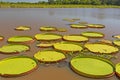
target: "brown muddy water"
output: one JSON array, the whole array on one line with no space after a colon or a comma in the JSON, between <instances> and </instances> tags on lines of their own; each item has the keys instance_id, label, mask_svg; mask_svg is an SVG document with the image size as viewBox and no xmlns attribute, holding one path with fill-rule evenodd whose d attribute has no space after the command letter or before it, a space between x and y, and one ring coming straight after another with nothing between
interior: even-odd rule
<instances>
[{"instance_id":1,"label":"brown muddy water","mask_svg":"<svg viewBox=\"0 0 120 80\"><path fill-rule=\"evenodd\" d=\"M58 8L54 9L50 8L43 9L39 8L19 8L21 9L17 8L12 9L10 8L6 9L2 8L0 10L0 35L4 36L6 38L2 41L0 41L0 46L7 44L7 42L6 42L9 37L17 35L29 35L34 37L34 35L38 33L42 33L39 29L40 25L41 26L49 25L59 27L64 27L68 29L68 31L66 32L59 32L59 34L79 34L84 31L96 31L103 32L105 35L104 39L113 40L112 35L120 34L120 9L116 9L108 8L103 9L81 8L71 8L73 9L68 8L62 9ZM69 64L67 62L63 61L63 62L48 65L40 64L39 62L39 68L31 73L24 76L8 78L0 77L0 80L119 80L119 78L114 75L113 77L102 79L97 79L87 78L79 75L75 73L69 68ZM104 24L106 27L103 29L74 29L70 28L68 24L80 22L81 21L85 21L89 23L93 23ZM36 42L32 44L30 44L31 50L27 52L19 53L21 54L16 54L8 55L0 54L0 60L7 57L11 56L22 55L26 55L32 57L37 51L42 50L44 49L42 48L37 48L36 46ZM31 27L32 29L29 31L15 31L14 28L21 25L27 25ZM64 18L80 18L80 21L75 22L71 22L63 21ZM114 63L115 64L119 62L120 62L120 52L114 55L119 57L118 58L112 60ZM93 41L96 39L91 39L89 40Z\"/></svg>"}]
</instances>

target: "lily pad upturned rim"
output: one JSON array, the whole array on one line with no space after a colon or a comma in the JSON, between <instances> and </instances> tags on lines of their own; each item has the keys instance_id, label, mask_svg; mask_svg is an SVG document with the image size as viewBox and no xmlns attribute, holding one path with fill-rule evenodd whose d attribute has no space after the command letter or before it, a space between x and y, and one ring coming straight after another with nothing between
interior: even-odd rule
<instances>
[{"instance_id":1,"label":"lily pad upturned rim","mask_svg":"<svg viewBox=\"0 0 120 80\"><path fill-rule=\"evenodd\" d=\"M4 40L4 37L2 36L0 36L1 40L0 38L0 41Z\"/></svg>"},{"instance_id":2,"label":"lily pad upturned rim","mask_svg":"<svg viewBox=\"0 0 120 80\"><path fill-rule=\"evenodd\" d=\"M57 30L56 27L48 26L41 26L40 29L40 31L56 31ZM41 29L43 28L49 28L47 29ZM52 29L49 29L50 28Z\"/></svg>"},{"instance_id":3,"label":"lily pad upturned rim","mask_svg":"<svg viewBox=\"0 0 120 80\"><path fill-rule=\"evenodd\" d=\"M88 37L83 36L78 34L72 34L70 35L65 35L64 34L63 39L67 41L80 42L84 42L89 41ZM83 37L87 39L85 40L80 40L82 39L78 40L74 40L76 39L72 40L71 41L71 37L70 39L64 37L67 36L73 36L78 37L76 36L81 37Z\"/></svg>"},{"instance_id":4,"label":"lily pad upturned rim","mask_svg":"<svg viewBox=\"0 0 120 80\"><path fill-rule=\"evenodd\" d=\"M72 28L80 29L84 28L82 29L87 28L88 28L88 26L84 24L70 24L71 29ZM84 27L80 27L81 26L85 26ZM76 26L80 26L78 27Z\"/></svg>"},{"instance_id":5,"label":"lily pad upturned rim","mask_svg":"<svg viewBox=\"0 0 120 80\"><path fill-rule=\"evenodd\" d=\"M25 46L29 49L22 51L20 52L22 52L26 51L25 52L30 50L30 46L22 44L6 44L8 45L4 45L0 48L7 46L11 46L9 45L13 46L11 45L18 45ZM8 55L11 54L16 54L20 53L19 51L13 52L8 52L0 51L0 53Z\"/></svg>"},{"instance_id":6,"label":"lily pad upturned rim","mask_svg":"<svg viewBox=\"0 0 120 80\"><path fill-rule=\"evenodd\" d=\"M29 36L15 36L8 38L7 42L14 43L31 43L35 41L33 37ZM15 41L11 41L8 39L14 38L15 37L26 37L31 38L31 40L25 41L17 41L19 42Z\"/></svg>"},{"instance_id":7,"label":"lily pad upturned rim","mask_svg":"<svg viewBox=\"0 0 120 80\"><path fill-rule=\"evenodd\" d=\"M115 67L115 71L117 76L120 77L120 63L117 63ZM118 73L118 69L119 67L119 71Z\"/></svg>"},{"instance_id":8,"label":"lily pad upturned rim","mask_svg":"<svg viewBox=\"0 0 120 80\"><path fill-rule=\"evenodd\" d=\"M57 43L52 46L57 50L64 52L77 52L83 50L83 48L80 44L73 42L62 41L62 42ZM65 50L62 46L61 49L58 49L56 46L56 44L59 44L57 45L62 44L75 45L80 47L78 48L82 48L79 50ZM70 47L70 46L69 45L69 47ZM63 49L64 49L64 50L63 51Z\"/></svg>"},{"instance_id":9,"label":"lily pad upturned rim","mask_svg":"<svg viewBox=\"0 0 120 80\"><path fill-rule=\"evenodd\" d=\"M33 60L36 64L36 66L32 69L26 72L25 72L18 74L0 74L0 76L5 77L16 77L26 75L32 72L38 68L38 61L34 58L26 56L20 55L22 56L14 56L5 58L0 61L10 60L9 59L22 58L28 58ZM13 64L13 66L14 66L14 65Z\"/></svg>"},{"instance_id":10,"label":"lily pad upturned rim","mask_svg":"<svg viewBox=\"0 0 120 80\"><path fill-rule=\"evenodd\" d=\"M31 27L27 26L19 26L15 28L15 30L20 31L27 31L24 29L17 29L20 27L28 28L28 30L31 30Z\"/></svg>"},{"instance_id":11,"label":"lily pad upturned rim","mask_svg":"<svg viewBox=\"0 0 120 80\"><path fill-rule=\"evenodd\" d=\"M92 31L84 31L86 32L82 32L81 35L86 37L93 38L103 38L104 36L104 34L100 32ZM86 33L96 33L102 35L102 37L96 36L87 36L83 34Z\"/></svg>"},{"instance_id":12,"label":"lily pad upturned rim","mask_svg":"<svg viewBox=\"0 0 120 80\"><path fill-rule=\"evenodd\" d=\"M102 24L88 24L87 26L88 26L89 28L105 28L105 25ZM100 25L101 27L98 27L97 25ZM92 26L91 25L92 25ZM97 26L97 27L96 26Z\"/></svg>"},{"instance_id":13,"label":"lily pad upturned rim","mask_svg":"<svg viewBox=\"0 0 120 80\"><path fill-rule=\"evenodd\" d=\"M90 52L93 52L97 54L99 53L100 54L114 54L118 52L120 50L118 48L113 45L107 43L97 42L95 43L87 43L84 45L86 49L87 48ZM118 50L110 53L104 53L92 51L85 46L89 44L95 44L106 45L111 46L117 49Z\"/></svg>"},{"instance_id":14,"label":"lily pad upturned rim","mask_svg":"<svg viewBox=\"0 0 120 80\"><path fill-rule=\"evenodd\" d=\"M65 54L59 51L53 50L44 50L42 51L38 51L38 52L34 54L34 58L38 60L39 62L46 63L54 63L59 62L66 59L66 56L64 55ZM47 52L47 51L50 52L48 51L52 52L52 51L63 55L65 57L57 60L52 61L46 60L48 61L41 60L35 57L35 55L36 55L40 52ZM56 57L54 56L53 56L51 57ZM48 54L49 54L50 53L48 53ZM46 57L46 56L45 55L45 57Z\"/></svg>"},{"instance_id":15,"label":"lily pad upturned rim","mask_svg":"<svg viewBox=\"0 0 120 80\"><path fill-rule=\"evenodd\" d=\"M62 35L54 33L40 33L39 35L39 33L35 35L35 39L40 41L53 41L62 39ZM37 36L40 35L54 35L59 36L59 38L53 39L39 39L41 38L38 39Z\"/></svg>"},{"instance_id":16,"label":"lily pad upturned rim","mask_svg":"<svg viewBox=\"0 0 120 80\"><path fill-rule=\"evenodd\" d=\"M114 71L115 71L114 65L110 60L103 58L95 56L89 56L85 55L87 56L81 55L83 56L78 56L71 59L70 64L71 69L75 72L81 75L86 77L97 78L103 78L110 77L114 75ZM84 73L80 71L79 71L72 66L72 62L71 61L75 59L79 59L80 58L90 58L100 60L105 62L109 64L109 66L110 64L113 69L113 73L106 75L92 75L85 73Z\"/></svg>"}]
</instances>

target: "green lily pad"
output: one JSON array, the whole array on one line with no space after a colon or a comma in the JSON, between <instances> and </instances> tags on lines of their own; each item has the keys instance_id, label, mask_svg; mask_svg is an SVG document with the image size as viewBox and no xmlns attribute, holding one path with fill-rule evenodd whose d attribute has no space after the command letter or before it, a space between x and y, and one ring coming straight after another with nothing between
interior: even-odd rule
<instances>
[{"instance_id":1,"label":"green lily pad","mask_svg":"<svg viewBox=\"0 0 120 80\"><path fill-rule=\"evenodd\" d=\"M87 32L82 32L81 35L92 38L100 38L104 37L104 34L99 32L85 31Z\"/></svg>"},{"instance_id":2,"label":"green lily pad","mask_svg":"<svg viewBox=\"0 0 120 80\"><path fill-rule=\"evenodd\" d=\"M120 46L120 40L114 40L113 43L114 44L118 46Z\"/></svg>"},{"instance_id":3,"label":"green lily pad","mask_svg":"<svg viewBox=\"0 0 120 80\"><path fill-rule=\"evenodd\" d=\"M90 51L95 53L99 53L104 54L102 53L108 54L115 53L119 51L120 50L116 47L108 44L102 43L86 43L84 46Z\"/></svg>"},{"instance_id":4,"label":"green lily pad","mask_svg":"<svg viewBox=\"0 0 120 80\"><path fill-rule=\"evenodd\" d=\"M4 39L4 37L2 36L0 36L0 41Z\"/></svg>"},{"instance_id":5,"label":"green lily pad","mask_svg":"<svg viewBox=\"0 0 120 80\"><path fill-rule=\"evenodd\" d=\"M62 36L58 34L50 33L43 33L41 34L36 34L35 37L37 40L42 40L46 41L57 40L62 39Z\"/></svg>"},{"instance_id":6,"label":"green lily pad","mask_svg":"<svg viewBox=\"0 0 120 80\"><path fill-rule=\"evenodd\" d=\"M112 41L104 39L101 39L97 41L99 41L99 42L108 44L112 45Z\"/></svg>"},{"instance_id":7,"label":"green lily pad","mask_svg":"<svg viewBox=\"0 0 120 80\"><path fill-rule=\"evenodd\" d=\"M118 39L120 39L120 35L113 35L115 36L111 36Z\"/></svg>"},{"instance_id":8,"label":"green lily pad","mask_svg":"<svg viewBox=\"0 0 120 80\"><path fill-rule=\"evenodd\" d=\"M56 31L56 28L55 27L47 26L44 26L40 27L40 30L43 31Z\"/></svg>"},{"instance_id":9,"label":"green lily pad","mask_svg":"<svg viewBox=\"0 0 120 80\"><path fill-rule=\"evenodd\" d=\"M27 74L35 70L36 68L37 70L37 64L36 60L35 60L32 58L24 56L18 56L16 57L17 56L13 57L6 58L2 60L0 60L0 76L3 76L8 77L9 76L10 77L15 76L19 76Z\"/></svg>"},{"instance_id":10,"label":"green lily pad","mask_svg":"<svg viewBox=\"0 0 120 80\"><path fill-rule=\"evenodd\" d=\"M83 24L71 24L71 26L70 24L71 28L87 28L87 25Z\"/></svg>"},{"instance_id":11,"label":"green lily pad","mask_svg":"<svg viewBox=\"0 0 120 80\"><path fill-rule=\"evenodd\" d=\"M63 43L65 42L59 42L61 43L57 43L53 45L55 49L66 52L74 52L81 51L83 48L79 45L71 43L65 43L67 42Z\"/></svg>"},{"instance_id":12,"label":"green lily pad","mask_svg":"<svg viewBox=\"0 0 120 80\"><path fill-rule=\"evenodd\" d=\"M101 24L88 24L88 27L93 28L104 28L105 26Z\"/></svg>"},{"instance_id":13,"label":"green lily pad","mask_svg":"<svg viewBox=\"0 0 120 80\"><path fill-rule=\"evenodd\" d=\"M62 60L66 58L66 57L63 53L51 50L48 50L44 51L39 51L33 56L41 62L45 62L48 63L57 62Z\"/></svg>"},{"instance_id":14,"label":"green lily pad","mask_svg":"<svg viewBox=\"0 0 120 80\"><path fill-rule=\"evenodd\" d=\"M15 30L22 31L30 30L31 28L27 26L20 26L16 28L15 29Z\"/></svg>"},{"instance_id":15,"label":"green lily pad","mask_svg":"<svg viewBox=\"0 0 120 80\"><path fill-rule=\"evenodd\" d=\"M117 63L115 67L115 71L118 77L119 76L120 78L120 63Z\"/></svg>"},{"instance_id":16,"label":"green lily pad","mask_svg":"<svg viewBox=\"0 0 120 80\"><path fill-rule=\"evenodd\" d=\"M71 60L70 63L72 70L81 75L88 77L96 78L100 78L109 77L114 75L114 67L113 63L106 59L97 57L82 56L80 57L76 57Z\"/></svg>"},{"instance_id":17,"label":"green lily pad","mask_svg":"<svg viewBox=\"0 0 120 80\"><path fill-rule=\"evenodd\" d=\"M1 47L0 48L0 53L8 54L15 53L19 53L24 51L28 51L30 48L28 46L20 44L8 44L10 45L5 45Z\"/></svg>"},{"instance_id":18,"label":"green lily pad","mask_svg":"<svg viewBox=\"0 0 120 80\"><path fill-rule=\"evenodd\" d=\"M57 28L57 31L62 32L66 32L68 30L64 28Z\"/></svg>"},{"instance_id":19,"label":"green lily pad","mask_svg":"<svg viewBox=\"0 0 120 80\"><path fill-rule=\"evenodd\" d=\"M14 37L10 37L8 40L8 42L17 42L20 43L18 42L22 43L29 42L33 42L34 41L32 37L28 36L12 36Z\"/></svg>"},{"instance_id":20,"label":"green lily pad","mask_svg":"<svg viewBox=\"0 0 120 80\"><path fill-rule=\"evenodd\" d=\"M52 47L54 43L39 43L41 44L37 44L37 47L45 48Z\"/></svg>"},{"instance_id":21,"label":"green lily pad","mask_svg":"<svg viewBox=\"0 0 120 80\"><path fill-rule=\"evenodd\" d=\"M64 38L62 39L69 41L81 42L88 41L88 38L83 36L77 35L66 35L62 37Z\"/></svg>"}]
</instances>

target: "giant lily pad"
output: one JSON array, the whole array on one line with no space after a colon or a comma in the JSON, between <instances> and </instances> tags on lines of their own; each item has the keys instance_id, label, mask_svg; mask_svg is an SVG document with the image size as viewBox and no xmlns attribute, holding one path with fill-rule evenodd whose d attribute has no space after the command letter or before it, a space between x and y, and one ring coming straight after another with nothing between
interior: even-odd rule
<instances>
[{"instance_id":1,"label":"giant lily pad","mask_svg":"<svg viewBox=\"0 0 120 80\"><path fill-rule=\"evenodd\" d=\"M114 65L108 60L103 58L95 57L83 56L79 56L81 57L76 57L71 60L70 63L72 70L79 74L87 77L98 78L110 77L111 76L114 74Z\"/></svg>"},{"instance_id":2,"label":"giant lily pad","mask_svg":"<svg viewBox=\"0 0 120 80\"><path fill-rule=\"evenodd\" d=\"M15 29L15 30L22 31L30 30L31 28L27 26L20 26L16 28Z\"/></svg>"},{"instance_id":3,"label":"giant lily pad","mask_svg":"<svg viewBox=\"0 0 120 80\"><path fill-rule=\"evenodd\" d=\"M32 37L28 36L12 36L14 37L10 37L8 40L8 42L19 42L17 43L21 42L19 43L23 42L21 43L25 42L23 43L28 42L33 42L34 41Z\"/></svg>"},{"instance_id":4,"label":"giant lily pad","mask_svg":"<svg viewBox=\"0 0 120 80\"><path fill-rule=\"evenodd\" d=\"M120 63L117 63L115 67L116 74L120 77Z\"/></svg>"},{"instance_id":5,"label":"giant lily pad","mask_svg":"<svg viewBox=\"0 0 120 80\"><path fill-rule=\"evenodd\" d=\"M47 26L44 26L40 27L40 30L43 31L56 31L56 28L55 27Z\"/></svg>"},{"instance_id":6,"label":"giant lily pad","mask_svg":"<svg viewBox=\"0 0 120 80\"><path fill-rule=\"evenodd\" d=\"M53 45L53 43L39 43L41 44L37 44L37 47L46 48L54 46Z\"/></svg>"},{"instance_id":7,"label":"giant lily pad","mask_svg":"<svg viewBox=\"0 0 120 80\"><path fill-rule=\"evenodd\" d=\"M47 41L56 40L62 39L62 36L58 34L48 33L44 33L42 34L36 34L35 37L37 40L43 40Z\"/></svg>"},{"instance_id":8,"label":"giant lily pad","mask_svg":"<svg viewBox=\"0 0 120 80\"><path fill-rule=\"evenodd\" d=\"M16 56L18 57L14 56L16 57L11 57L1 60L0 61L0 76L5 76L6 77L11 76L9 77L15 76L19 76L24 75L29 73L37 68L37 64L36 60L35 60L32 58L24 56Z\"/></svg>"},{"instance_id":9,"label":"giant lily pad","mask_svg":"<svg viewBox=\"0 0 120 80\"><path fill-rule=\"evenodd\" d=\"M93 28L104 28L105 26L101 24L88 24L88 27Z\"/></svg>"},{"instance_id":10,"label":"giant lily pad","mask_svg":"<svg viewBox=\"0 0 120 80\"><path fill-rule=\"evenodd\" d=\"M5 45L0 48L0 53L8 54L15 53L19 53L24 51L28 51L30 48L28 46L19 44L8 44L10 45Z\"/></svg>"},{"instance_id":11,"label":"giant lily pad","mask_svg":"<svg viewBox=\"0 0 120 80\"><path fill-rule=\"evenodd\" d=\"M113 43L118 46L120 46L120 40L114 40Z\"/></svg>"},{"instance_id":12,"label":"giant lily pad","mask_svg":"<svg viewBox=\"0 0 120 80\"><path fill-rule=\"evenodd\" d=\"M115 35L112 37L119 39L120 39L120 35Z\"/></svg>"},{"instance_id":13,"label":"giant lily pad","mask_svg":"<svg viewBox=\"0 0 120 80\"><path fill-rule=\"evenodd\" d=\"M71 26L70 24L71 28L87 28L87 25L83 24L71 24Z\"/></svg>"},{"instance_id":14,"label":"giant lily pad","mask_svg":"<svg viewBox=\"0 0 120 80\"><path fill-rule=\"evenodd\" d=\"M80 34L87 37L96 38L100 38L104 37L104 34L99 32L96 32L89 31L85 32L83 32Z\"/></svg>"},{"instance_id":15,"label":"giant lily pad","mask_svg":"<svg viewBox=\"0 0 120 80\"><path fill-rule=\"evenodd\" d=\"M45 62L48 63L51 62L49 63L53 62L57 62L62 60L66 58L64 54L63 53L51 50L48 50L44 51L39 51L33 56L41 62Z\"/></svg>"},{"instance_id":16,"label":"giant lily pad","mask_svg":"<svg viewBox=\"0 0 120 80\"><path fill-rule=\"evenodd\" d=\"M57 31L62 32L66 32L68 30L65 28L57 28Z\"/></svg>"},{"instance_id":17,"label":"giant lily pad","mask_svg":"<svg viewBox=\"0 0 120 80\"><path fill-rule=\"evenodd\" d=\"M63 39L68 41L72 41L79 42L88 41L88 38L83 36L77 35L67 35L63 36Z\"/></svg>"},{"instance_id":18,"label":"giant lily pad","mask_svg":"<svg viewBox=\"0 0 120 80\"><path fill-rule=\"evenodd\" d=\"M103 53L107 54L114 53L118 52L120 50L116 47L108 44L102 43L87 43L86 42L85 47L92 52L97 53Z\"/></svg>"},{"instance_id":19,"label":"giant lily pad","mask_svg":"<svg viewBox=\"0 0 120 80\"><path fill-rule=\"evenodd\" d=\"M2 36L0 36L0 41L4 39L4 37Z\"/></svg>"},{"instance_id":20,"label":"giant lily pad","mask_svg":"<svg viewBox=\"0 0 120 80\"><path fill-rule=\"evenodd\" d=\"M83 48L79 45L71 43L65 43L67 42L63 43L65 42L59 42L61 43L57 43L53 45L55 49L60 50L66 52L72 52L81 51Z\"/></svg>"}]
</instances>

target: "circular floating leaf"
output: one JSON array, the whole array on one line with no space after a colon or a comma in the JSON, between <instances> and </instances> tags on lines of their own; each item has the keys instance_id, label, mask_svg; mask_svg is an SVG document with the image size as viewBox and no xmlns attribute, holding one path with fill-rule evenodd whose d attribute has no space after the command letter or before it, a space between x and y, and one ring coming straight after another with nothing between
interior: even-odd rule
<instances>
[{"instance_id":1,"label":"circular floating leaf","mask_svg":"<svg viewBox=\"0 0 120 80\"><path fill-rule=\"evenodd\" d=\"M23 42L21 43L28 42L33 42L34 41L32 37L28 36L12 36L14 37L10 37L8 40L8 42L19 42L17 43L21 42L19 43Z\"/></svg>"},{"instance_id":2,"label":"circular floating leaf","mask_svg":"<svg viewBox=\"0 0 120 80\"><path fill-rule=\"evenodd\" d=\"M56 28L54 27L48 26L47 26L40 27L40 30L43 31L56 31Z\"/></svg>"},{"instance_id":3,"label":"circular floating leaf","mask_svg":"<svg viewBox=\"0 0 120 80\"><path fill-rule=\"evenodd\" d=\"M120 77L120 63L117 63L115 67L116 74Z\"/></svg>"},{"instance_id":4,"label":"circular floating leaf","mask_svg":"<svg viewBox=\"0 0 120 80\"><path fill-rule=\"evenodd\" d=\"M2 46L0 49L0 53L10 54L13 53L19 53L24 51L28 51L30 48L29 47L25 45L15 44L10 44L8 45Z\"/></svg>"},{"instance_id":5,"label":"circular floating leaf","mask_svg":"<svg viewBox=\"0 0 120 80\"><path fill-rule=\"evenodd\" d=\"M40 61L41 62L47 62L45 63L53 62L57 62L62 60L66 58L66 57L63 53L55 51L49 50L47 51L40 51L35 54L34 57Z\"/></svg>"},{"instance_id":6,"label":"circular floating leaf","mask_svg":"<svg viewBox=\"0 0 120 80\"><path fill-rule=\"evenodd\" d=\"M88 24L88 27L93 28L104 28L105 26L101 24Z\"/></svg>"},{"instance_id":7,"label":"circular floating leaf","mask_svg":"<svg viewBox=\"0 0 120 80\"><path fill-rule=\"evenodd\" d=\"M118 48L108 44L100 43L87 43L86 42L85 47L92 52L97 53L102 53L109 54L118 52L120 50Z\"/></svg>"},{"instance_id":8,"label":"circular floating leaf","mask_svg":"<svg viewBox=\"0 0 120 80\"><path fill-rule=\"evenodd\" d=\"M57 28L57 31L62 32L66 32L68 30L64 28Z\"/></svg>"},{"instance_id":9,"label":"circular floating leaf","mask_svg":"<svg viewBox=\"0 0 120 80\"><path fill-rule=\"evenodd\" d=\"M62 20L70 22L75 22L75 20L66 18Z\"/></svg>"},{"instance_id":10,"label":"circular floating leaf","mask_svg":"<svg viewBox=\"0 0 120 80\"><path fill-rule=\"evenodd\" d=\"M81 24L71 24L71 26L70 24L71 28L87 28L87 25Z\"/></svg>"},{"instance_id":11,"label":"circular floating leaf","mask_svg":"<svg viewBox=\"0 0 120 80\"><path fill-rule=\"evenodd\" d=\"M96 32L89 31L85 32L83 32L80 34L87 37L96 38L100 38L104 37L104 34L99 32Z\"/></svg>"},{"instance_id":12,"label":"circular floating leaf","mask_svg":"<svg viewBox=\"0 0 120 80\"><path fill-rule=\"evenodd\" d=\"M63 36L63 39L68 41L72 41L79 42L88 41L88 38L83 36L77 35L67 35Z\"/></svg>"},{"instance_id":13,"label":"circular floating leaf","mask_svg":"<svg viewBox=\"0 0 120 80\"><path fill-rule=\"evenodd\" d=\"M20 26L14 29L20 31L30 30L31 28L27 26Z\"/></svg>"},{"instance_id":14,"label":"circular floating leaf","mask_svg":"<svg viewBox=\"0 0 120 80\"><path fill-rule=\"evenodd\" d=\"M114 74L114 67L112 63L108 60L102 58L92 57L85 56L83 57L79 57L73 58L70 62L70 63L72 70L79 74L87 77L98 78L110 77L111 76Z\"/></svg>"},{"instance_id":15,"label":"circular floating leaf","mask_svg":"<svg viewBox=\"0 0 120 80\"><path fill-rule=\"evenodd\" d=\"M9 77L15 76L19 76L24 75L29 73L37 68L37 62L33 59L29 57L23 56L18 56L16 57L11 57L1 60L0 61L0 75L3 76L7 76L5 77L11 76Z\"/></svg>"},{"instance_id":16,"label":"circular floating leaf","mask_svg":"<svg viewBox=\"0 0 120 80\"><path fill-rule=\"evenodd\" d=\"M120 39L120 35L115 35L112 37L119 39Z\"/></svg>"},{"instance_id":17,"label":"circular floating leaf","mask_svg":"<svg viewBox=\"0 0 120 80\"><path fill-rule=\"evenodd\" d=\"M53 45L55 49L67 52L72 52L81 51L83 48L79 45L71 43L66 43L60 42L62 43L57 43Z\"/></svg>"},{"instance_id":18,"label":"circular floating leaf","mask_svg":"<svg viewBox=\"0 0 120 80\"><path fill-rule=\"evenodd\" d=\"M114 40L113 43L118 46L120 46L120 40Z\"/></svg>"},{"instance_id":19,"label":"circular floating leaf","mask_svg":"<svg viewBox=\"0 0 120 80\"><path fill-rule=\"evenodd\" d=\"M2 36L0 36L0 41L4 39L4 37Z\"/></svg>"},{"instance_id":20,"label":"circular floating leaf","mask_svg":"<svg viewBox=\"0 0 120 80\"><path fill-rule=\"evenodd\" d=\"M62 36L58 34L48 33L44 33L42 34L36 34L35 37L37 40L43 40L47 41L56 40L62 39Z\"/></svg>"},{"instance_id":21,"label":"circular floating leaf","mask_svg":"<svg viewBox=\"0 0 120 80\"><path fill-rule=\"evenodd\" d=\"M54 45L51 43L39 43L41 44L37 44L37 47L45 48L52 47Z\"/></svg>"},{"instance_id":22,"label":"circular floating leaf","mask_svg":"<svg viewBox=\"0 0 120 80\"><path fill-rule=\"evenodd\" d=\"M102 40L97 40L103 43L110 44L112 45L112 41L104 39L100 39Z\"/></svg>"}]
</instances>

